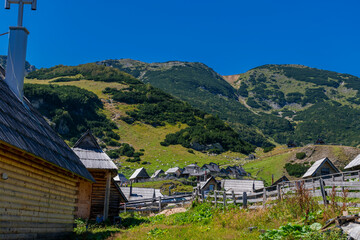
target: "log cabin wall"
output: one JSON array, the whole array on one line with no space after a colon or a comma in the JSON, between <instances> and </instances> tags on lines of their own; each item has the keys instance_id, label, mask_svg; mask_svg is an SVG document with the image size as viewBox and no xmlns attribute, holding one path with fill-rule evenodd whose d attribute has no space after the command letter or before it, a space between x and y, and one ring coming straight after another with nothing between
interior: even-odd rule
<instances>
[{"instance_id":1,"label":"log cabin wall","mask_svg":"<svg viewBox=\"0 0 360 240\"><path fill-rule=\"evenodd\" d=\"M110 193L109 212L109 216L112 217L117 216L119 215L119 211L120 203L124 203L127 201L121 193L122 193L119 186L118 186L116 182L112 179Z\"/></svg>"},{"instance_id":2,"label":"log cabin wall","mask_svg":"<svg viewBox=\"0 0 360 240\"><path fill-rule=\"evenodd\" d=\"M74 216L78 192L79 178L75 176L71 173L16 149L0 144L0 239L53 239L62 238L73 231ZM9 177L5 179L4 175Z\"/></svg>"},{"instance_id":3,"label":"log cabin wall","mask_svg":"<svg viewBox=\"0 0 360 240\"><path fill-rule=\"evenodd\" d=\"M79 183L79 193L78 197L77 210L75 216L77 218L89 219L90 217L91 202L92 188L92 183L88 181L84 180L81 179Z\"/></svg>"},{"instance_id":4,"label":"log cabin wall","mask_svg":"<svg viewBox=\"0 0 360 240\"><path fill-rule=\"evenodd\" d=\"M105 194L106 188L106 174L110 171L108 170L89 170L89 171L94 178L96 182L95 183L94 182L92 187L91 202L90 219L94 220L96 219L98 215L103 217L104 209Z\"/></svg>"}]
</instances>

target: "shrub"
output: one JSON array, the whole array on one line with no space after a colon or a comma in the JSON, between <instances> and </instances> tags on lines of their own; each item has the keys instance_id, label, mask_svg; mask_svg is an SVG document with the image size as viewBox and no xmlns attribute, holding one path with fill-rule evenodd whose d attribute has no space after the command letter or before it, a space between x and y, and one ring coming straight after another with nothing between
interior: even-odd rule
<instances>
[{"instance_id":1,"label":"shrub","mask_svg":"<svg viewBox=\"0 0 360 240\"><path fill-rule=\"evenodd\" d=\"M297 154L296 152L296 158L299 159L304 159L306 157L306 153L302 152L298 152Z\"/></svg>"},{"instance_id":2,"label":"shrub","mask_svg":"<svg viewBox=\"0 0 360 240\"><path fill-rule=\"evenodd\" d=\"M294 163L295 164L287 163L285 165L286 172L287 171L290 176L301 177L309 168L309 166L305 166L304 164Z\"/></svg>"}]
</instances>

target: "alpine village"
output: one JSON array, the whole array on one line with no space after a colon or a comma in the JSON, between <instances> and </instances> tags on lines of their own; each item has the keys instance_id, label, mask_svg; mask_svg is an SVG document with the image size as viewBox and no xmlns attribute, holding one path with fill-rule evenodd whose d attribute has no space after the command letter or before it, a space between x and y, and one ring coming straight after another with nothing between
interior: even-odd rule
<instances>
[{"instance_id":1,"label":"alpine village","mask_svg":"<svg viewBox=\"0 0 360 240\"><path fill-rule=\"evenodd\" d=\"M26 61L27 43L29 32L23 25L23 12L37 9L37 0L5 0L5 9L19 8L18 25L9 27L8 38L8 56L0 55L0 239L237 239L360 239L360 78L353 75L292 64L271 64L259 66L240 74L222 76L203 63L175 61L148 63L130 59L110 59L73 66L59 65L47 68L39 68Z\"/></svg>"}]
</instances>

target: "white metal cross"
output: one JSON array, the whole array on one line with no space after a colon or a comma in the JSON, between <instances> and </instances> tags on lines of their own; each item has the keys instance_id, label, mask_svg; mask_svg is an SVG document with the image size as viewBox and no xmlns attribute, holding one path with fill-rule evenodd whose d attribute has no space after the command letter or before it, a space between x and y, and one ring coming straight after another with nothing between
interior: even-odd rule
<instances>
[{"instance_id":1,"label":"white metal cross","mask_svg":"<svg viewBox=\"0 0 360 240\"><path fill-rule=\"evenodd\" d=\"M10 5L13 4L19 4L18 19L18 26L22 26L23 22L23 12L24 4L31 4L31 8L32 10L36 10L36 6L37 0L5 0L5 9L10 9Z\"/></svg>"}]
</instances>

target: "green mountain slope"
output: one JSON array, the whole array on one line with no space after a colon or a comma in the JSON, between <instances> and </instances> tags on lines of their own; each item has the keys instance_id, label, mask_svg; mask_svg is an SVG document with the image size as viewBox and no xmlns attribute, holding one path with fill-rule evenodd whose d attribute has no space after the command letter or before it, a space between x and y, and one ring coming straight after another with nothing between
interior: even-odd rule
<instances>
[{"instance_id":1,"label":"green mountain slope","mask_svg":"<svg viewBox=\"0 0 360 240\"><path fill-rule=\"evenodd\" d=\"M264 147L273 145L268 139L273 137L281 139L286 138L292 130L292 126L288 121L269 114L255 114L238 101L237 92L221 76L205 65L200 63L177 62L155 63L150 64L128 59L122 59L120 60L107 60L99 62L97 64L110 66L114 67L133 75L145 83L149 83L189 103L195 107L218 116L222 119L227 121L239 132L243 139L255 145Z\"/></svg>"},{"instance_id":2,"label":"green mountain slope","mask_svg":"<svg viewBox=\"0 0 360 240\"><path fill-rule=\"evenodd\" d=\"M238 90L239 100L245 103L249 109L255 112L272 114L281 118L289 120L294 127L293 135L287 139L304 144L315 142L320 137L328 143L356 146L360 144L360 140L357 136L360 134L359 121L360 113L359 109L360 99L360 78L347 74L342 74L335 72L317 69L299 65L265 65L250 70L238 76L237 80L231 83Z\"/></svg>"},{"instance_id":3,"label":"green mountain slope","mask_svg":"<svg viewBox=\"0 0 360 240\"><path fill-rule=\"evenodd\" d=\"M59 65L48 69L40 69L29 74L25 87L25 94L34 105L47 117L59 134L71 144L89 127L108 151L109 155L124 166L128 166L134 169L144 164L151 172L162 167L165 171L168 167L177 166L181 167L193 162L201 164L212 161L222 164L230 164L254 150L254 146L242 140L240 135L234 131L220 119L197 109L148 84L144 84L128 74L117 69L95 64L86 64L73 67ZM227 152L219 155L210 156L209 153L220 153Z\"/></svg>"}]
</instances>

